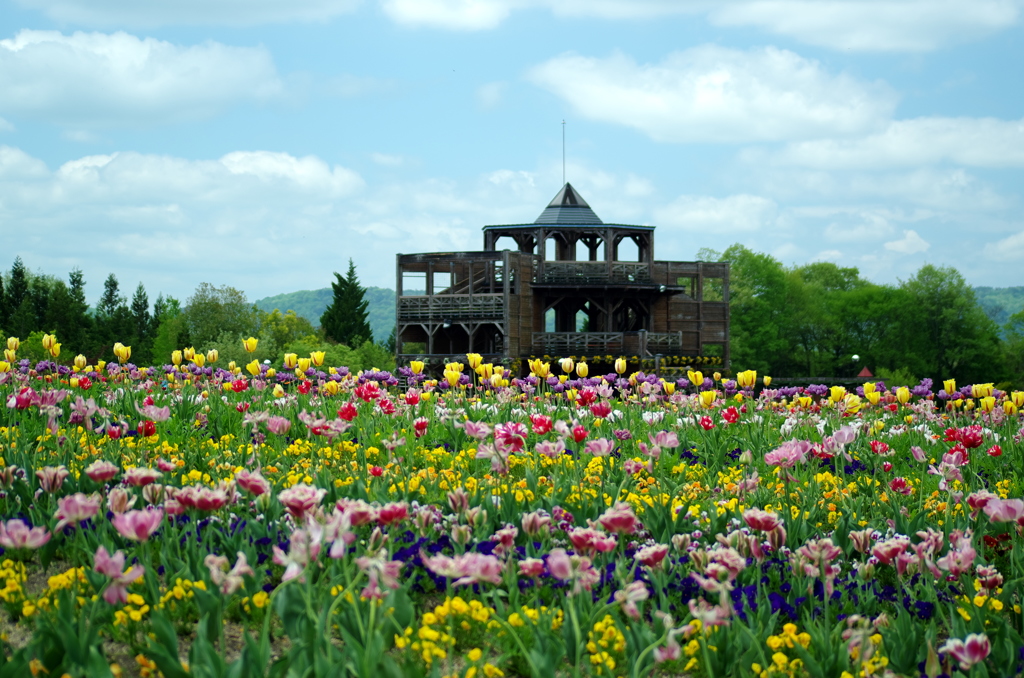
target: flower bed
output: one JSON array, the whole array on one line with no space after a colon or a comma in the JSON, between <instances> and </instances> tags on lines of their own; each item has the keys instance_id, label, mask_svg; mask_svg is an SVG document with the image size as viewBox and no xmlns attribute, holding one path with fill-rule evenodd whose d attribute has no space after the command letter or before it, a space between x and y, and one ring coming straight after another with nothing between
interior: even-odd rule
<instances>
[{"instance_id":1,"label":"flower bed","mask_svg":"<svg viewBox=\"0 0 1024 678\"><path fill-rule=\"evenodd\" d=\"M4 645L0 675L342 676L754 675L758 676L1019 675L1024 669L1021 603L1024 450L1020 414L1024 393L1002 393L987 385L887 390L883 385L770 389L746 371L733 380L696 374L669 382L645 374L590 376L567 360L557 368L534 360L532 377L520 379L468 356L467 367L450 365L440 383L423 379L419 365L357 375L287 356L282 366L216 367L216 357L186 351L167 366L136 368L122 346L119 364L0 362L0 547L0 603L25 640ZM111 643L135 657L134 665L112 665Z\"/></svg>"}]
</instances>

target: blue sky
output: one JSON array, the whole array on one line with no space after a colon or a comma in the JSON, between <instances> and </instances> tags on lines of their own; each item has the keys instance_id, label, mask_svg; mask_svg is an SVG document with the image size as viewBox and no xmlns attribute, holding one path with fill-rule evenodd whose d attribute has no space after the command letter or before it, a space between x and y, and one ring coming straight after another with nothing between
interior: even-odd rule
<instances>
[{"instance_id":1,"label":"blue sky","mask_svg":"<svg viewBox=\"0 0 1024 678\"><path fill-rule=\"evenodd\" d=\"M110 271L129 293L141 280L149 292L187 298L200 282L238 287L252 298L324 286L353 259L363 284L393 287L395 253L481 249L483 224L532 222L562 184L562 119L566 120L568 178L605 221L656 225L656 258L690 260L702 246L720 250L737 241L791 265L824 260L855 267L877 283L907 279L924 263L956 266L972 285L1022 286L1024 257L1024 0L226 0L0 0L0 223L6 268L17 254L34 270L61 275L77 266L85 272L89 299L96 300Z\"/></svg>"}]
</instances>

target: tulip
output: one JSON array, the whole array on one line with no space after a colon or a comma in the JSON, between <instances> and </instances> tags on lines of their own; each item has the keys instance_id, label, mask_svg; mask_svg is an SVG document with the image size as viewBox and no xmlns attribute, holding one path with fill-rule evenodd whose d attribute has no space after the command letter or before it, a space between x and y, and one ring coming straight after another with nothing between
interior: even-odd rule
<instances>
[{"instance_id":1,"label":"tulip","mask_svg":"<svg viewBox=\"0 0 1024 678\"><path fill-rule=\"evenodd\" d=\"M743 389L753 389L756 383L757 373L755 370L746 370L738 373L736 379L739 386Z\"/></svg>"},{"instance_id":2,"label":"tulip","mask_svg":"<svg viewBox=\"0 0 1024 678\"><path fill-rule=\"evenodd\" d=\"M196 352L194 347L189 347L184 349L182 353L185 360L190 362L194 360Z\"/></svg>"},{"instance_id":3,"label":"tulip","mask_svg":"<svg viewBox=\"0 0 1024 678\"><path fill-rule=\"evenodd\" d=\"M259 376L261 372L261 366L258 360L254 360L246 365L246 370L253 376Z\"/></svg>"},{"instance_id":4,"label":"tulip","mask_svg":"<svg viewBox=\"0 0 1024 678\"><path fill-rule=\"evenodd\" d=\"M409 364L410 370L415 374L422 374L422 373L426 364L422 361L416 360L412 360Z\"/></svg>"},{"instance_id":5,"label":"tulip","mask_svg":"<svg viewBox=\"0 0 1024 678\"><path fill-rule=\"evenodd\" d=\"M674 394L676 387L675 382L662 381L662 388L665 393L670 396Z\"/></svg>"},{"instance_id":6,"label":"tulip","mask_svg":"<svg viewBox=\"0 0 1024 678\"><path fill-rule=\"evenodd\" d=\"M164 510L148 508L144 510L131 510L114 516L111 522L119 533L126 538L136 541L145 542L159 528L164 516Z\"/></svg>"},{"instance_id":7,"label":"tulip","mask_svg":"<svg viewBox=\"0 0 1024 678\"><path fill-rule=\"evenodd\" d=\"M703 383L704 377L701 371L688 370L687 377L690 382L695 388L699 388Z\"/></svg>"},{"instance_id":8,"label":"tulip","mask_svg":"<svg viewBox=\"0 0 1024 678\"><path fill-rule=\"evenodd\" d=\"M330 395L336 395L339 391L340 388L337 382L333 381L327 381L323 386L323 390L327 392Z\"/></svg>"},{"instance_id":9,"label":"tulip","mask_svg":"<svg viewBox=\"0 0 1024 678\"><path fill-rule=\"evenodd\" d=\"M275 384L272 392L275 398L283 398L286 394L286 392L281 384Z\"/></svg>"},{"instance_id":10,"label":"tulip","mask_svg":"<svg viewBox=\"0 0 1024 678\"><path fill-rule=\"evenodd\" d=\"M6 344L9 351L16 352L20 347L20 342L19 338L15 337L8 337Z\"/></svg>"},{"instance_id":11,"label":"tulip","mask_svg":"<svg viewBox=\"0 0 1024 678\"><path fill-rule=\"evenodd\" d=\"M864 395L868 395L876 392L877 387L876 383L872 382L866 382L863 386Z\"/></svg>"},{"instance_id":12,"label":"tulip","mask_svg":"<svg viewBox=\"0 0 1024 678\"><path fill-rule=\"evenodd\" d=\"M49 348L49 352L52 358L57 358L60 356L61 348L61 343L53 343L51 347Z\"/></svg>"},{"instance_id":13,"label":"tulip","mask_svg":"<svg viewBox=\"0 0 1024 678\"><path fill-rule=\"evenodd\" d=\"M1024 406L1024 391L1015 391L1010 394L1010 398L1012 402L1018 409Z\"/></svg>"},{"instance_id":14,"label":"tulip","mask_svg":"<svg viewBox=\"0 0 1024 678\"><path fill-rule=\"evenodd\" d=\"M1008 416L1015 416L1018 412L1019 408L1015 404L1014 402L1007 400L1003 404L1004 413Z\"/></svg>"},{"instance_id":15,"label":"tulip","mask_svg":"<svg viewBox=\"0 0 1024 678\"><path fill-rule=\"evenodd\" d=\"M701 404L704 408L709 409L713 407L717 396L717 392L712 390L710 391L704 391L699 394L699 399Z\"/></svg>"},{"instance_id":16,"label":"tulip","mask_svg":"<svg viewBox=\"0 0 1024 678\"><path fill-rule=\"evenodd\" d=\"M252 353L256 351L258 343L258 339L254 337L250 337L243 340L243 347L248 353Z\"/></svg>"},{"instance_id":17,"label":"tulip","mask_svg":"<svg viewBox=\"0 0 1024 678\"><path fill-rule=\"evenodd\" d=\"M74 366L78 371L84 370L87 365L87 359L84 355L78 354L74 359Z\"/></svg>"},{"instance_id":18,"label":"tulip","mask_svg":"<svg viewBox=\"0 0 1024 678\"><path fill-rule=\"evenodd\" d=\"M772 377L767 375L765 375L762 380L762 382L765 388L769 387L772 381Z\"/></svg>"},{"instance_id":19,"label":"tulip","mask_svg":"<svg viewBox=\"0 0 1024 678\"><path fill-rule=\"evenodd\" d=\"M988 413L992 412L995 406L995 398L992 396L987 396L980 399L979 403L981 407L984 412Z\"/></svg>"},{"instance_id":20,"label":"tulip","mask_svg":"<svg viewBox=\"0 0 1024 678\"><path fill-rule=\"evenodd\" d=\"M206 359L205 355L201 353L198 353L192 358L192 362L196 365L201 368L205 365Z\"/></svg>"},{"instance_id":21,"label":"tulip","mask_svg":"<svg viewBox=\"0 0 1024 678\"><path fill-rule=\"evenodd\" d=\"M307 358L299 358L297 362L297 370L303 374L309 370L311 363L311 359Z\"/></svg>"},{"instance_id":22,"label":"tulip","mask_svg":"<svg viewBox=\"0 0 1024 678\"><path fill-rule=\"evenodd\" d=\"M206 355L206 361L211 364L216 363L219 358L219 351L216 349L210 349Z\"/></svg>"},{"instance_id":23,"label":"tulip","mask_svg":"<svg viewBox=\"0 0 1024 678\"><path fill-rule=\"evenodd\" d=\"M446 369L443 374L444 378L445 378L449 385L453 387L458 385L461 377L461 372L449 369Z\"/></svg>"},{"instance_id":24,"label":"tulip","mask_svg":"<svg viewBox=\"0 0 1024 678\"><path fill-rule=\"evenodd\" d=\"M477 353L467 353L466 356L468 365L470 369L474 370L481 365L483 360L481 355Z\"/></svg>"},{"instance_id":25,"label":"tulip","mask_svg":"<svg viewBox=\"0 0 1024 678\"><path fill-rule=\"evenodd\" d=\"M284 367L288 369L293 369L297 366L298 362L297 354L291 353L284 353L283 363Z\"/></svg>"},{"instance_id":26,"label":"tulip","mask_svg":"<svg viewBox=\"0 0 1024 678\"><path fill-rule=\"evenodd\" d=\"M832 386L830 389L830 402L837 403L842 400L846 397L846 391L845 387L839 386Z\"/></svg>"},{"instance_id":27,"label":"tulip","mask_svg":"<svg viewBox=\"0 0 1024 678\"><path fill-rule=\"evenodd\" d=\"M105 547L101 546L97 550L94 557L94 571L104 575L112 580L104 592L103 598L110 605L127 603L128 596L127 585L136 581L144 575L146 569L140 565L130 567L128 571L124 571L125 561L125 554L119 550L112 556L106 551Z\"/></svg>"},{"instance_id":28,"label":"tulip","mask_svg":"<svg viewBox=\"0 0 1024 678\"><path fill-rule=\"evenodd\" d=\"M55 335L49 334L44 334L42 340L42 344L43 348L49 351L57 343Z\"/></svg>"},{"instance_id":29,"label":"tulip","mask_svg":"<svg viewBox=\"0 0 1024 678\"><path fill-rule=\"evenodd\" d=\"M325 359L325 351L314 351L310 353L310 360L314 366L318 367L322 366Z\"/></svg>"},{"instance_id":30,"label":"tulip","mask_svg":"<svg viewBox=\"0 0 1024 678\"><path fill-rule=\"evenodd\" d=\"M0 361L0 373L4 373L9 372L11 367L9 362L5 361Z\"/></svg>"},{"instance_id":31,"label":"tulip","mask_svg":"<svg viewBox=\"0 0 1024 678\"><path fill-rule=\"evenodd\" d=\"M582 361L577 363L575 368L577 375L581 378L586 378L589 373L589 369L587 363Z\"/></svg>"},{"instance_id":32,"label":"tulip","mask_svg":"<svg viewBox=\"0 0 1024 678\"><path fill-rule=\"evenodd\" d=\"M943 387L947 394L951 396L957 391L956 380L954 379L948 379L943 382Z\"/></svg>"},{"instance_id":33,"label":"tulip","mask_svg":"<svg viewBox=\"0 0 1024 678\"><path fill-rule=\"evenodd\" d=\"M16 351L9 349L4 349L4 359L9 362L15 362L17 358L16 357Z\"/></svg>"},{"instance_id":34,"label":"tulip","mask_svg":"<svg viewBox=\"0 0 1024 678\"><path fill-rule=\"evenodd\" d=\"M0 522L0 545L6 549L37 549L49 542L52 536L46 528L40 526L29 528L25 522L19 519L15 519L4 523Z\"/></svg>"},{"instance_id":35,"label":"tulip","mask_svg":"<svg viewBox=\"0 0 1024 678\"><path fill-rule=\"evenodd\" d=\"M171 361L173 365L177 366L181 364L183 359L182 351L178 350L173 350L171 356Z\"/></svg>"},{"instance_id":36,"label":"tulip","mask_svg":"<svg viewBox=\"0 0 1024 678\"><path fill-rule=\"evenodd\" d=\"M871 405L877 405L880 400L881 395L878 391L873 391L869 393L865 393L866 398Z\"/></svg>"},{"instance_id":37,"label":"tulip","mask_svg":"<svg viewBox=\"0 0 1024 678\"><path fill-rule=\"evenodd\" d=\"M899 403L904 405L910 400L911 394L909 389L904 386L899 386L896 391L896 398Z\"/></svg>"},{"instance_id":38,"label":"tulip","mask_svg":"<svg viewBox=\"0 0 1024 678\"><path fill-rule=\"evenodd\" d=\"M273 368L268 368L264 376L268 379L272 379L274 378L276 374L276 370Z\"/></svg>"},{"instance_id":39,"label":"tulip","mask_svg":"<svg viewBox=\"0 0 1024 678\"><path fill-rule=\"evenodd\" d=\"M615 360L614 365L614 370L617 374L621 375L625 372L627 368L627 364L624 358L620 357Z\"/></svg>"},{"instance_id":40,"label":"tulip","mask_svg":"<svg viewBox=\"0 0 1024 678\"><path fill-rule=\"evenodd\" d=\"M572 358L562 358L559 362L561 368L567 375L573 371L575 365Z\"/></svg>"}]
</instances>

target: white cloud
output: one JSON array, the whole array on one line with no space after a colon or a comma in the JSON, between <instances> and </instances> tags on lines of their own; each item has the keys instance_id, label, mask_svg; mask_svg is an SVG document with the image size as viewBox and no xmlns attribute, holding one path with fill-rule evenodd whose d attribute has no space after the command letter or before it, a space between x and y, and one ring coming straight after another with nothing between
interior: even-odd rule
<instances>
[{"instance_id":1,"label":"white cloud","mask_svg":"<svg viewBox=\"0 0 1024 678\"><path fill-rule=\"evenodd\" d=\"M759 196L742 194L721 198L702 196L680 196L668 205L655 211L656 224L687 231L716 233L728 237L733 233L750 233L759 231L774 221L777 213L777 206L773 201Z\"/></svg>"},{"instance_id":2,"label":"white cloud","mask_svg":"<svg viewBox=\"0 0 1024 678\"><path fill-rule=\"evenodd\" d=\"M40 10L52 19L63 24L109 27L114 26L150 27L166 25L222 25L243 26L295 21L323 21L352 11L361 4L361 0L230 0L188 0L141 2L133 0L16 0L23 6Z\"/></svg>"},{"instance_id":3,"label":"white cloud","mask_svg":"<svg viewBox=\"0 0 1024 678\"><path fill-rule=\"evenodd\" d=\"M507 83L499 81L484 84L477 89L477 100L482 109L491 109L495 107L500 103L507 88Z\"/></svg>"},{"instance_id":4,"label":"white cloud","mask_svg":"<svg viewBox=\"0 0 1024 678\"><path fill-rule=\"evenodd\" d=\"M869 169L908 166L918 166L948 162L969 166L990 167L1024 167L1024 120L1006 121L990 118L947 118L931 117L890 122L885 131L853 139L828 139L798 142L790 144L770 159L777 164L827 169Z\"/></svg>"},{"instance_id":5,"label":"white cloud","mask_svg":"<svg viewBox=\"0 0 1024 678\"><path fill-rule=\"evenodd\" d=\"M1014 261L1019 262L1024 259L1024 229L996 242L986 244L984 251L986 257L992 260L1004 262L1009 262Z\"/></svg>"},{"instance_id":6,"label":"white cloud","mask_svg":"<svg viewBox=\"0 0 1024 678\"><path fill-rule=\"evenodd\" d=\"M372 161L378 165L390 167L397 167L406 164L406 158L400 155L387 154L376 152L370 153L370 156Z\"/></svg>"},{"instance_id":7,"label":"white cloud","mask_svg":"<svg viewBox=\"0 0 1024 678\"><path fill-rule=\"evenodd\" d=\"M383 9L393 20L401 24L460 30L479 30L495 28L508 16L515 5L523 5L527 3L498 0L382 0Z\"/></svg>"},{"instance_id":8,"label":"white cloud","mask_svg":"<svg viewBox=\"0 0 1024 678\"><path fill-rule=\"evenodd\" d=\"M563 17L591 17L609 20L647 20L662 17L703 15L711 24L727 27L752 27L807 43L835 50L873 52L920 52L979 38L1018 25L1021 13L1022 0L381 0L386 13L399 23L457 30L486 30L495 28L514 12L542 8Z\"/></svg>"},{"instance_id":9,"label":"white cloud","mask_svg":"<svg viewBox=\"0 0 1024 678\"><path fill-rule=\"evenodd\" d=\"M824 262L838 262L844 257L843 252L837 250L831 249L822 251L811 257L811 261Z\"/></svg>"},{"instance_id":10,"label":"white cloud","mask_svg":"<svg viewBox=\"0 0 1024 678\"><path fill-rule=\"evenodd\" d=\"M701 143L767 141L813 138L869 132L885 123L894 108L896 95L884 84L863 82L844 74L830 74L816 61L805 59L795 53L772 47L742 51L708 45L670 54L661 64L638 64L620 52L603 59L564 54L532 69L529 79L566 100L582 116L635 128L658 141Z\"/></svg>"},{"instance_id":11,"label":"white cloud","mask_svg":"<svg viewBox=\"0 0 1024 678\"><path fill-rule=\"evenodd\" d=\"M121 125L134 126L207 117L239 102L263 102L281 95L283 86L267 49L232 47L210 41L200 45L185 47L150 38L141 39L123 32L110 34L77 32L68 36L55 31L22 30L12 39L0 40L0 112L45 120L78 128Z\"/></svg>"},{"instance_id":12,"label":"white cloud","mask_svg":"<svg viewBox=\"0 0 1024 678\"><path fill-rule=\"evenodd\" d=\"M930 244L926 241L914 230L905 230L903 239L887 242L884 245L885 249L904 254L914 254L924 252L930 248Z\"/></svg>"},{"instance_id":13,"label":"white cloud","mask_svg":"<svg viewBox=\"0 0 1024 678\"><path fill-rule=\"evenodd\" d=\"M14 131L15 127L8 121L0 117L0 132L9 132Z\"/></svg>"}]
</instances>

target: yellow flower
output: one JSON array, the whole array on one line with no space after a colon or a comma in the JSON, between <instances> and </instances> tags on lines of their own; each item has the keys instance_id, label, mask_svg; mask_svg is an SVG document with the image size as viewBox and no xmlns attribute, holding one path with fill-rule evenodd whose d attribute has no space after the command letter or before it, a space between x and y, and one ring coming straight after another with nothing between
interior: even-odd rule
<instances>
[{"instance_id":1,"label":"yellow flower","mask_svg":"<svg viewBox=\"0 0 1024 678\"><path fill-rule=\"evenodd\" d=\"M87 358L83 355L80 354L75 357L74 362L74 366L79 370L83 370L87 365Z\"/></svg>"},{"instance_id":2,"label":"yellow flower","mask_svg":"<svg viewBox=\"0 0 1024 678\"><path fill-rule=\"evenodd\" d=\"M171 359L172 363L176 366L180 365L183 359L182 351L178 350L174 350L171 355Z\"/></svg>"},{"instance_id":3,"label":"yellow flower","mask_svg":"<svg viewBox=\"0 0 1024 678\"><path fill-rule=\"evenodd\" d=\"M297 354L291 353L285 353L283 360L284 367L288 369L293 369L297 366L298 362Z\"/></svg>"},{"instance_id":4,"label":"yellow flower","mask_svg":"<svg viewBox=\"0 0 1024 678\"><path fill-rule=\"evenodd\" d=\"M314 351L310 353L310 359L313 365L318 367L322 365L325 359L325 351Z\"/></svg>"},{"instance_id":5,"label":"yellow flower","mask_svg":"<svg viewBox=\"0 0 1024 678\"><path fill-rule=\"evenodd\" d=\"M425 365L424 361L414 360L409 363L411 371L415 374L421 374L424 369Z\"/></svg>"},{"instance_id":6,"label":"yellow flower","mask_svg":"<svg viewBox=\"0 0 1024 678\"><path fill-rule=\"evenodd\" d=\"M753 389L756 383L757 375L756 370L746 370L738 373L736 379L738 385L743 389Z\"/></svg>"},{"instance_id":7,"label":"yellow flower","mask_svg":"<svg viewBox=\"0 0 1024 678\"><path fill-rule=\"evenodd\" d=\"M471 369L475 371L482 363L483 357L478 353L467 353L466 356L468 365Z\"/></svg>"},{"instance_id":8,"label":"yellow flower","mask_svg":"<svg viewBox=\"0 0 1024 678\"><path fill-rule=\"evenodd\" d=\"M615 360L614 365L614 370L617 374L621 375L625 372L627 368L627 364L625 358L620 357Z\"/></svg>"},{"instance_id":9,"label":"yellow flower","mask_svg":"<svg viewBox=\"0 0 1024 678\"><path fill-rule=\"evenodd\" d=\"M586 378L589 373L589 369L587 363L582 361L576 364L576 371L577 375L581 378Z\"/></svg>"},{"instance_id":10,"label":"yellow flower","mask_svg":"<svg viewBox=\"0 0 1024 678\"><path fill-rule=\"evenodd\" d=\"M899 386L896 391L896 398L899 403L904 405L910 400L911 396L910 390L905 386Z\"/></svg>"},{"instance_id":11,"label":"yellow flower","mask_svg":"<svg viewBox=\"0 0 1024 678\"><path fill-rule=\"evenodd\" d=\"M699 393L699 398L701 405L705 408L713 408L717 396L717 392L712 390L708 391L704 391Z\"/></svg>"},{"instance_id":12,"label":"yellow flower","mask_svg":"<svg viewBox=\"0 0 1024 678\"><path fill-rule=\"evenodd\" d=\"M55 335L49 334L44 334L42 340L42 344L43 348L49 351L56 343L56 339Z\"/></svg>"},{"instance_id":13,"label":"yellow flower","mask_svg":"<svg viewBox=\"0 0 1024 678\"><path fill-rule=\"evenodd\" d=\"M254 337L250 337L243 340L243 347L248 353L252 353L256 351L258 343L258 339Z\"/></svg>"},{"instance_id":14,"label":"yellow flower","mask_svg":"<svg viewBox=\"0 0 1024 678\"><path fill-rule=\"evenodd\" d=\"M8 337L6 344L8 350L16 352L20 347L20 341L18 337Z\"/></svg>"},{"instance_id":15,"label":"yellow flower","mask_svg":"<svg viewBox=\"0 0 1024 678\"><path fill-rule=\"evenodd\" d=\"M704 379L702 372L692 370L688 370L687 375L688 379L692 385L698 386L703 383Z\"/></svg>"},{"instance_id":16,"label":"yellow flower","mask_svg":"<svg viewBox=\"0 0 1024 678\"><path fill-rule=\"evenodd\" d=\"M254 360L246 365L246 370L253 376L257 376L261 373L261 368L260 364L258 360Z\"/></svg>"},{"instance_id":17,"label":"yellow flower","mask_svg":"<svg viewBox=\"0 0 1024 678\"><path fill-rule=\"evenodd\" d=\"M297 362L297 368L300 372L304 373L310 369L311 361L309 358L299 358Z\"/></svg>"}]
</instances>

